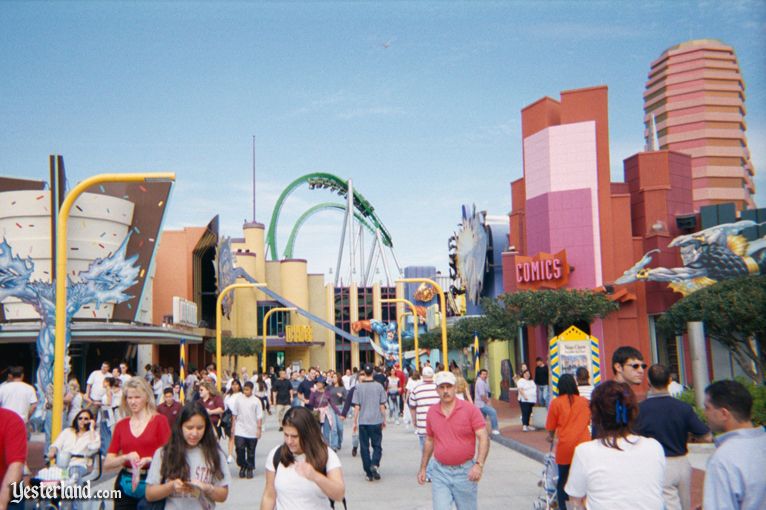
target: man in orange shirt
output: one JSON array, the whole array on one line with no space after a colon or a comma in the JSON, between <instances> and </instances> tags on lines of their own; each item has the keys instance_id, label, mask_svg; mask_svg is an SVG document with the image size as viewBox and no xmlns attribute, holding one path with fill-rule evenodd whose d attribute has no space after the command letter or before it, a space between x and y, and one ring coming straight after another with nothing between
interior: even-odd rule
<instances>
[{"instance_id":1,"label":"man in orange shirt","mask_svg":"<svg viewBox=\"0 0 766 510\"><path fill-rule=\"evenodd\" d=\"M558 395L550 404L546 421L547 439L552 442L555 435L559 436L556 448L556 462L558 466L559 474L557 486L557 497L560 510L567 510L566 501L568 497L564 490L568 477L570 467L576 446L591 439L590 431L591 415L589 402L584 398L580 396L574 376L565 373L558 382Z\"/></svg>"}]
</instances>

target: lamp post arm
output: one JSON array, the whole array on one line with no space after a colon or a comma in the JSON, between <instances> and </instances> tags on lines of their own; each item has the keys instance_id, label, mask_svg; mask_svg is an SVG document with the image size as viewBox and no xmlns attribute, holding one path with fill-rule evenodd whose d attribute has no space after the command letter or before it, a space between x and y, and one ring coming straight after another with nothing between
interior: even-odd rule
<instances>
[{"instance_id":1,"label":"lamp post arm","mask_svg":"<svg viewBox=\"0 0 766 510\"><path fill-rule=\"evenodd\" d=\"M175 173L142 173L140 174L101 174L87 178L76 185L65 197L58 214L56 242L55 315L55 329L53 379L53 396L51 434L52 439L58 437L62 427L64 405L63 398L66 346L67 316L67 223L71 209L78 197L86 190L96 185L105 183L122 182L175 181Z\"/></svg>"}]
</instances>

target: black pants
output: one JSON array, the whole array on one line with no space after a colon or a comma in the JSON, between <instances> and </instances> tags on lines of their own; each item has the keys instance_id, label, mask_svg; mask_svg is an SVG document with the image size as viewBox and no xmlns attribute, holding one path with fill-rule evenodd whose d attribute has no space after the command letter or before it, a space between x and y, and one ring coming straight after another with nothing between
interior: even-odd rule
<instances>
[{"instance_id":1,"label":"black pants","mask_svg":"<svg viewBox=\"0 0 766 510\"><path fill-rule=\"evenodd\" d=\"M114 489L121 491L121 498L117 499L114 499L114 510L136 510L140 499L129 496L123 491L120 485L120 479L123 473L129 473L124 467L115 478Z\"/></svg>"},{"instance_id":2,"label":"black pants","mask_svg":"<svg viewBox=\"0 0 766 510\"><path fill-rule=\"evenodd\" d=\"M382 424L376 425L359 425L360 452L364 470L367 476L372 476L371 466L379 466L382 458ZM373 451L371 456L370 447Z\"/></svg>"},{"instance_id":3,"label":"black pants","mask_svg":"<svg viewBox=\"0 0 766 510\"><path fill-rule=\"evenodd\" d=\"M247 438L235 435L235 444L237 460L237 464L240 468L255 469L255 451L258 439L256 438Z\"/></svg>"},{"instance_id":4,"label":"black pants","mask_svg":"<svg viewBox=\"0 0 766 510\"><path fill-rule=\"evenodd\" d=\"M265 411L270 412L270 405L268 397L264 397L259 397L260 401L261 399L262 406Z\"/></svg>"},{"instance_id":5,"label":"black pants","mask_svg":"<svg viewBox=\"0 0 766 510\"><path fill-rule=\"evenodd\" d=\"M565 491L564 488L568 479L569 469L570 471L570 465L560 465L559 463L558 468L557 496L559 508L561 510L567 510L566 500L568 500L568 496Z\"/></svg>"},{"instance_id":6,"label":"black pants","mask_svg":"<svg viewBox=\"0 0 766 510\"><path fill-rule=\"evenodd\" d=\"M530 417L535 403L529 402L520 402L522 421L523 426L529 426Z\"/></svg>"}]
</instances>

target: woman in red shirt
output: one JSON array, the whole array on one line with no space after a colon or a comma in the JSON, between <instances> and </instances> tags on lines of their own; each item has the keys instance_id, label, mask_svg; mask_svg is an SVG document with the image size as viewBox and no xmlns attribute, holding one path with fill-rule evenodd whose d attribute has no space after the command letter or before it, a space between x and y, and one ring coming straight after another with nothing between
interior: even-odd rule
<instances>
[{"instance_id":1,"label":"woman in red shirt","mask_svg":"<svg viewBox=\"0 0 766 510\"><path fill-rule=\"evenodd\" d=\"M559 436L556 448L556 462L558 466L559 474L557 486L557 497L560 510L566 510L566 504L567 496L564 490L568 477L570 467L576 446L591 439L590 430L591 414L589 401L580 396L574 376L570 374L563 374L558 383L558 396L551 402L546 421L546 429L549 433L547 439L553 441L554 435Z\"/></svg>"},{"instance_id":2,"label":"woman in red shirt","mask_svg":"<svg viewBox=\"0 0 766 510\"><path fill-rule=\"evenodd\" d=\"M114 510L135 510L140 500L144 497L146 473L155 451L166 444L170 436L170 430L167 419L157 412L152 389L144 378L133 377L125 385L121 407L122 413L126 416L116 424L104 464L105 469L122 468L116 479L115 488L122 491L122 498L114 501ZM135 487L133 484L133 470L140 470L140 481Z\"/></svg>"}]
</instances>

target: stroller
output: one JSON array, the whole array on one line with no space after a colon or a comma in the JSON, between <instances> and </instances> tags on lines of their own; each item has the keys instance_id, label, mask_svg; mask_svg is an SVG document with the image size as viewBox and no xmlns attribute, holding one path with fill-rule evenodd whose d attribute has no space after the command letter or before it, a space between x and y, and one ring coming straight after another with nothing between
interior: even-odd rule
<instances>
[{"instance_id":1,"label":"stroller","mask_svg":"<svg viewBox=\"0 0 766 510\"><path fill-rule=\"evenodd\" d=\"M558 510L557 494L558 472L558 467L555 460L554 446L552 443L551 448L544 458L543 465L542 475L541 479L538 483L538 487L542 489L541 493L534 501L533 506L533 510Z\"/></svg>"},{"instance_id":2,"label":"stroller","mask_svg":"<svg viewBox=\"0 0 766 510\"><path fill-rule=\"evenodd\" d=\"M91 466L85 474L80 475L79 470L69 470L69 462L73 456L59 452L55 465L40 470L35 477L30 480L30 485L34 486L57 485L83 485L89 481L93 482L99 479L102 473L102 460L98 451L91 456ZM68 500L60 499L35 499L31 507L33 510L74 510L86 508L93 508L94 504L101 510L104 506L104 501L84 501ZM25 509L30 507L25 505Z\"/></svg>"}]
</instances>

